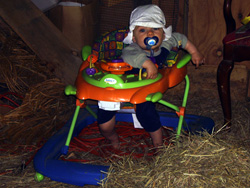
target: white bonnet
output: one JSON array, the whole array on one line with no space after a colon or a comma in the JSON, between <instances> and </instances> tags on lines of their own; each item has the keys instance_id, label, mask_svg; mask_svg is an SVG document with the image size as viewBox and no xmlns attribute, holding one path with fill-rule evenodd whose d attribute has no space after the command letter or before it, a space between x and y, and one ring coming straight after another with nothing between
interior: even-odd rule
<instances>
[{"instance_id":1,"label":"white bonnet","mask_svg":"<svg viewBox=\"0 0 250 188\"><path fill-rule=\"evenodd\" d=\"M172 26L170 26L167 28L165 28L165 26L166 22L164 13L162 11L157 5L150 4L148 5L140 6L133 10L130 17L130 23L128 36L122 41L126 44L130 44L134 42L132 41L133 35L133 31L136 25L137 26L141 26L155 28L163 28L165 34L165 38L164 41L169 39L171 37L172 31Z\"/></svg>"}]
</instances>

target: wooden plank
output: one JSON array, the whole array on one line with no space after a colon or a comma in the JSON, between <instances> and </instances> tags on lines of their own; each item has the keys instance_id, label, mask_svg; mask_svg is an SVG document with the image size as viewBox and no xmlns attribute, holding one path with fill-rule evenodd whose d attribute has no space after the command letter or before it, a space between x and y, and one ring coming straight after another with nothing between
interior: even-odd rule
<instances>
[{"instance_id":1,"label":"wooden plank","mask_svg":"<svg viewBox=\"0 0 250 188\"><path fill-rule=\"evenodd\" d=\"M206 64L213 65L218 65L222 58L222 51L223 47L222 44L222 40L226 32L225 27L225 23L223 15L223 0L189 0L189 12L188 33L188 37L198 48L205 56L206 60Z\"/></svg>"},{"instance_id":2,"label":"wooden plank","mask_svg":"<svg viewBox=\"0 0 250 188\"><path fill-rule=\"evenodd\" d=\"M186 9L186 0L179 0L179 9L178 18L176 31L181 33L187 36L188 32L187 34L187 29L186 27L187 23L185 23L187 15L186 17L185 7Z\"/></svg>"},{"instance_id":3,"label":"wooden plank","mask_svg":"<svg viewBox=\"0 0 250 188\"><path fill-rule=\"evenodd\" d=\"M76 50L72 46L69 41L65 37L60 30L58 30L44 14L29 0L14 0L8 1L4 0L0 0L0 15L13 29L23 40L38 56L42 60L46 61L48 64L48 68L53 71L56 76L61 79L64 83L69 84L73 84L75 80L79 67L81 63L81 57L73 55Z\"/></svg>"}]
</instances>

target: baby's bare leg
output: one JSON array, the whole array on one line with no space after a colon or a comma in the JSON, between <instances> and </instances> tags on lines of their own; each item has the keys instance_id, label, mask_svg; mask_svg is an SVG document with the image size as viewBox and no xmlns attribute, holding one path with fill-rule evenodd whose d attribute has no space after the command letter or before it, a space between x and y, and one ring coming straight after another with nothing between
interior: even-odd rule
<instances>
[{"instance_id":1,"label":"baby's bare leg","mask_svg":"<svg viewBox=\"0 0 250 188\"><path fill-rule=\"evenodd\" d=\"M153 132L149 132L150 136L151 136L154 147L158 148L159 147L163 145L163 141L162 128L159 128L159 129Z\"/></svg>"},{"instance_id":2,"label":"baby's bare leg","mask_svg":"<svg viewBox=\"0 0 250 188\"><path fill-rule=\"evenodd\" d=\"M103 136L108 140L110 141L113 147L117 149L119 146L119 139L117 134L115 130L115 115L112 119L107 122L103 123L104 124L99 124L100 131Z\"/></svg>"}]
</instances>

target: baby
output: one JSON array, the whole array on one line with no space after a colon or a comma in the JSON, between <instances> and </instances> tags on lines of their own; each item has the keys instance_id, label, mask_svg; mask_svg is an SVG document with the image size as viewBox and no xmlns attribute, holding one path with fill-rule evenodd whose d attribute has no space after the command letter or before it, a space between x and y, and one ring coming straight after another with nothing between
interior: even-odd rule
<instances>
[{"instance_id":1,"label":"baby","mask_svg":"<svg viewBox=\"0 0 250 188\"><path fill-rule=\"evenodd\" d=\"M192 61L197 67L201 64L205 62L205 60L203 56L197 49L183 34L177 33L172 33L172 27L165 28L166 20L165 22L165 17L161 9L155 5L151 4L149 5L140 6L131 12L129 32L128 35L123 42L130 45L123 49L122 56L123 60L135 68L145 68L147 73L147 79L155 79L158 73L158 69L162 67L166 62L169 52L173 47L182 48L188 51L192 57ZM136 116L141 125L151 136L154 147L162 146L163 142L162 133L162 129L159 115L155 108L155 104L151 102L145 102L140 104L136 104ZM101 133L112 145L115 149L119 147L119 138L115 130L115 117L116 111L110 111L99 109L98 112L98 121ZM158 68L155 65L155 62L158 66Z\"/></svg>"}]
</instances>

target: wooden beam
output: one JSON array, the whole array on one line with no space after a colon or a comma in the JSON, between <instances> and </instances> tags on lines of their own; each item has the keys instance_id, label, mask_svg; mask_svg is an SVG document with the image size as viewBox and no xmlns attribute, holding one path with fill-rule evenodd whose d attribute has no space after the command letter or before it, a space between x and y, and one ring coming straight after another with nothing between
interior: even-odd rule
<instances>
[{"instance_id":1,"label":"wooden beam","mask_svg":"<svg viewBox=\"0 0 250 188\"><path fill-rule=\"evenodd\" d=\"M46 61L48 64L48 68L53 71L55 75L59 78L66 84L74 84L75 79L79 68L81 63L81 59L79 56L73 55L76 50L72 46L69 41L56 26L54 26L48 18L29 0L14 0L8 1L4 0L0 0L0 15L8 24L37 55L40 59Z\"/></svg>"}]
</instances>

